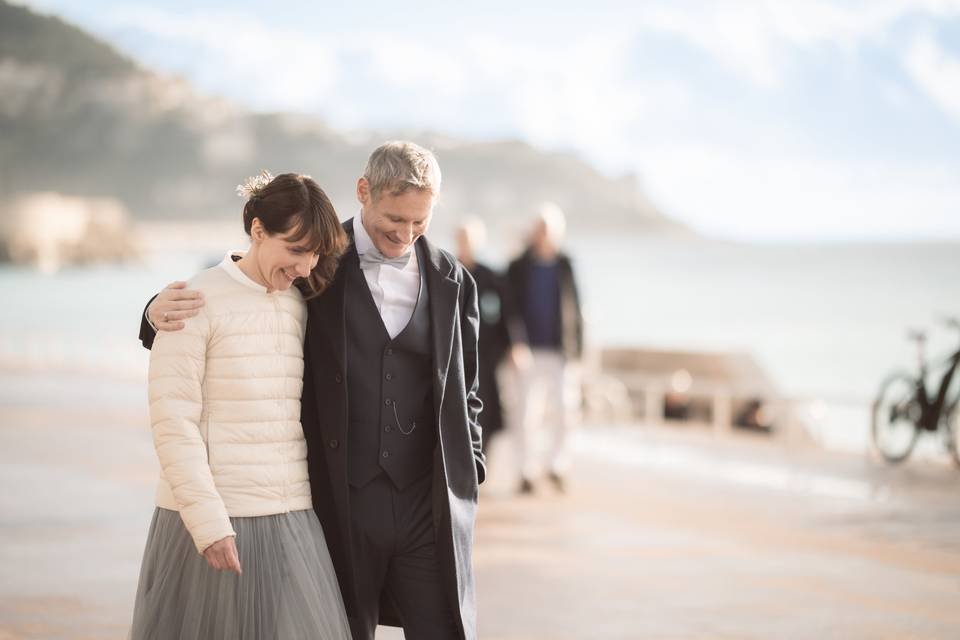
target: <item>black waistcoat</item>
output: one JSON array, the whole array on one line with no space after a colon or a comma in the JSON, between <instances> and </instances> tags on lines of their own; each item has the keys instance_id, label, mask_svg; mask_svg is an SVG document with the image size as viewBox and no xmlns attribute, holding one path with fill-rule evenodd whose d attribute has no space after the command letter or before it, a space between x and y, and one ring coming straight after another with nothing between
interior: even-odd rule
<instances>
[{"instance_id":1,"label":"black waistcoat","mask_svg":"<svg viewBox=\"0 0 960 640\"><path fill-rule=\"evenodd\" d=\"M412 317L404 329L394 339L390 339L361 269L355 247L343 256L346 270L345 296L347 381L349 421L348 430L348 480L353 487L362 487L383 471L400 490L431 471L433 454L437 439L433 402L432 347L428 292L425 274L426 258L418 251L420 266L420 291ZM380 269L390 269L395 267L384 265Z\"/></svg>"}]
</instances>

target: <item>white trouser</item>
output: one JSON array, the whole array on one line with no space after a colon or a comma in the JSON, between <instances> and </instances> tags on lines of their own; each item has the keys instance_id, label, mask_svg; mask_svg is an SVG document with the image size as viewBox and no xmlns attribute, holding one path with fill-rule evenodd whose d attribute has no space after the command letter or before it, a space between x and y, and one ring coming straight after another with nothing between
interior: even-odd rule
<instances>
[{"instance_id":1,"label":"white trouser","mask_svg":"<svg viewBox=\"0 0 960 640\"><path fill-rule=\"evenodd\" d=\"M543 463L544 470L561 475L566 471L569 465L568 445L571 431L579 416L580 392L577 367L568 361L558 350L532 349L532 361L527 369L517 374L516 406L516 419L511 421L516 441L516 457L521 477L529 479L535 478L539 470L538 451L542 434L546 436Z\"/></svg>"}]
</instances>

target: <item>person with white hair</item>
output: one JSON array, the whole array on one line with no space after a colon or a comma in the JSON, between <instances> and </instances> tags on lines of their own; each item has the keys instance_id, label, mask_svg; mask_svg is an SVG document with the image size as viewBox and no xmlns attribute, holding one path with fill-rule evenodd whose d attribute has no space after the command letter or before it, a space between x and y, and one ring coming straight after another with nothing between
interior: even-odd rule
<instances>
[{"instance_id":1,"label":"person with white hair","mask_svg":"<svg viewBox=\"0 0 960 640\"><path fill-rule=\"evenodd\" d=\"M580 301L571 260L561 249L566 226L564 214L557 204L546 202L539 207L528 247L508 268L508 282L532 355L530 365L521 370L518 415L513 427L517 437L516 449L520 478L519 493L532 493L538 468L535 436L539 427L546 428L549 436L545 462L547 476L558 490L563 491L569 464L568 448L570 431L579 409L580 397L576 368L583 352L583 323ZM554 416L547 421L548 408Z\"/></svg>"}]
</instances>

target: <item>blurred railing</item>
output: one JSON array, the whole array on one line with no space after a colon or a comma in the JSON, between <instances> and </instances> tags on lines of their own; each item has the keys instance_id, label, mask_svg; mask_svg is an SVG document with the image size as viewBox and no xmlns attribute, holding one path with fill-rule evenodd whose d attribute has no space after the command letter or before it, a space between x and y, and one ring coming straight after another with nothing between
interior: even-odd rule
<instances>
[{"instance_id":1,"label":"blurred railing","mask_svg":"<svg viewBox=\"0 0 960 640\"><path fill-rule=\"evenodd\" d=\"M596 349L585 359L583 380L585 419L595 423L634 423L646 425L681 425L710 429L718 437L745 431L764 434L788 447L816 446L828 450L871 454L869 421L872 399L864 397L820 396L792 397L781 394L763 371L745 354L725 353L667 352L634 348Z\"/></svg>"}]
</instances>

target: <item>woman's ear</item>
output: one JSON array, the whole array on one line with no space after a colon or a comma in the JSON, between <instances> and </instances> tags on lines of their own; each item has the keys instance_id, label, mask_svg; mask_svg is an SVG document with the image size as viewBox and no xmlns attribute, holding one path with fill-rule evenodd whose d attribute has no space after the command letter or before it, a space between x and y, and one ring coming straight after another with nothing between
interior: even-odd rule
<instances>
[{"instance_id":1,"label":"woman's ear","mask_svg":"<svg viewBox=\"0 0 960 640\"><path fill-rule=\"evenodd\" d=\"M252 220L250 233L252 241L259 243L264 239L265 234L265 230L262 223L259 218L255 218Z\"/></svg>"}]
</instances>

